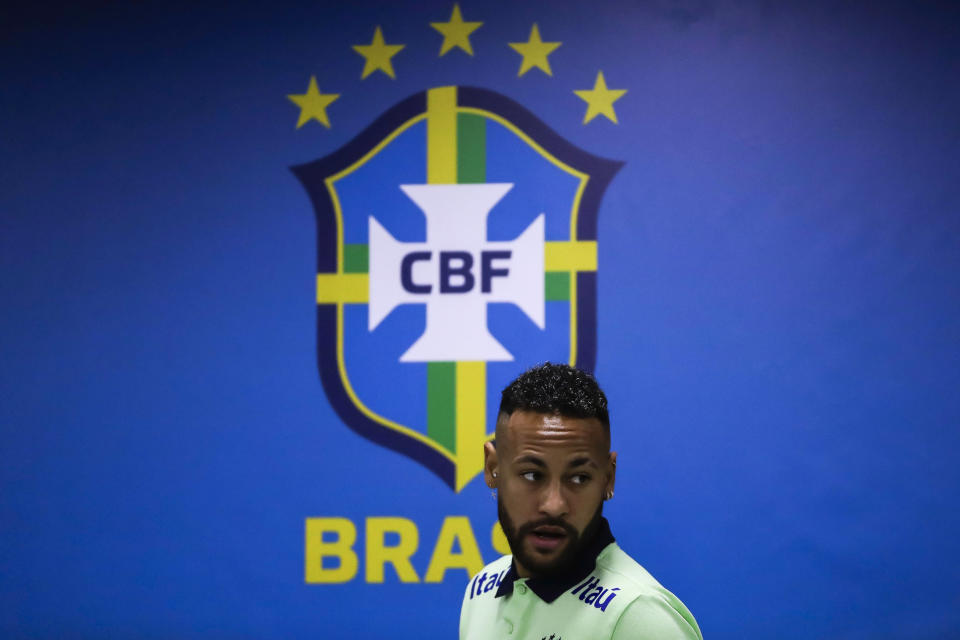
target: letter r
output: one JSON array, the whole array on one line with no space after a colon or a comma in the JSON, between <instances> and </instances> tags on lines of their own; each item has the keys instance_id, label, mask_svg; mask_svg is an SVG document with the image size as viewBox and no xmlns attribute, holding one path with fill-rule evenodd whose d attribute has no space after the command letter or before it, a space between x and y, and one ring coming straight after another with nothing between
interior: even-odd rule
<instances>
[{"instance_id":1,"label":"letter r","mask_svg":"<svg viewBox=\"0 0 960 640\"><path fill-rule=\"evenodd\" d=\"M367 517L366 522L366 583L384 583L385 564L392 564L401 582L408 583L420 582L418 576L410 561L411 556L416 552L419 542L419 533L415 523L408 519L397 517ZM399 540L396 545L388 546L384 540L387 533L395 533Z\"/></svg>"}]
</instances>

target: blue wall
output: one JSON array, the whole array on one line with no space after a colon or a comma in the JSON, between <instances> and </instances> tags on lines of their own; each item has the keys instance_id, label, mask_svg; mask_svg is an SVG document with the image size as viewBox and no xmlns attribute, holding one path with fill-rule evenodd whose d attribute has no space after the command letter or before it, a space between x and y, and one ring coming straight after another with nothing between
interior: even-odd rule
<instances>
[{"instance_id":1,"label":"blue wall","mask_svg":"<svg viewBox=\"0 0 960 640\"><path fill-rule=\"evenodd\" d=\"M368 516L407 517L421 534L413 564L421 580L445 516L467 515L487 562L495 507L479 478L457 494L421 464L358 436L331 410L317 372L316 240L313 206L289 168L335 152L392 105L412 94L446 83L490 88L519 102L565 139L593 154L625 162L599 206L596 374L608 392L620 465L616 498L606 509L619 543L689 606L707 638L944 638L960 636L960 470L960 236L960 41L956 5L931 3L462 2L463 18L485 23L470 37L474 56L456 50L438 57L441 36L428 23L449 20L452 3L307 3L277 7L101 3L15 17L3 28L0 144L0 330L0 633L6 637L437 637L453 637L467 572L451 569L440 583L366 583L362 564L355 580L335 585L304 582L305 519L347 517L361 532ZM350 47L369 43L378 24L389 42L407 45L393 60L396 80L379 72L361 81L362 59ZM518 77L520 57L505 44L526 41L533 21L545 39L564 43L550 57L552 77L536 69ZM314 121L296 129L298 110L285 96L304 92L312 75L324 92L342 95L329 109L330 129ZM614 104L618 125L601 116L583 125L586 104L572 92L591 88L600 69L610 87L629 91Z\"/></svg>"}]
</instances>

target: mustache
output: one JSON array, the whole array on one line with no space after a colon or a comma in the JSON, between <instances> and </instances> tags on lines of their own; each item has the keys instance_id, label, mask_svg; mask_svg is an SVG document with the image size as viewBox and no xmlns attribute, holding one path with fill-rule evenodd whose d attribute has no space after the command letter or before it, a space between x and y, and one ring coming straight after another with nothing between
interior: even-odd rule
<instances>
[{"instance_id":1,"label":"mustache","mask_svg":"<svg viewBox=\"0 0 960 640\"><path fill-rule=\"evenodd\" d=\"M562 520L548 517L536 521L525 523L518 528L516 534L517 538L521 538L530 533L537 528L544 526L552 526L562 528L568 537L574 540L578 539L578 531L570 524Z\"/></svg>"}]
</instances>

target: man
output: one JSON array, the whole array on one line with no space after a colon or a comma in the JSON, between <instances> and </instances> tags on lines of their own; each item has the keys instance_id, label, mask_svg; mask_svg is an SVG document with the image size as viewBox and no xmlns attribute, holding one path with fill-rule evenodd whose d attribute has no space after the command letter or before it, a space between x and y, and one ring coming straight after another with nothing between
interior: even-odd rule
<instances>
[{"instance_id":1,"label":"man","mask_svg":"<svg viewBox=\"0 0 960 640\"><path fill-rule=\"evenodd\" d=\"M468 583L463 601L460 624L460 640L591 640L600 639L703 640L695 619L682 603L617 546L602 512L603 501L613 499L617 454L611 451L607 399L591 375L568 366L548 363L528 370L504 389L496 425L496 441L484 445L486 484L497 491L498 516L512 553L488 565Z\"/></svg>"}]
</instances>

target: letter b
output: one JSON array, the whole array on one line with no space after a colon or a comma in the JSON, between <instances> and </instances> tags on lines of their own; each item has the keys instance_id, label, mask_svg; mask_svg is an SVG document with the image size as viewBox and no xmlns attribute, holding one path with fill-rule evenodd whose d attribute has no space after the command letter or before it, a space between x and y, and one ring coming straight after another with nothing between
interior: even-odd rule
<instances>
[{"instance_id":1,"label":"letter b","mask_svg":"<svg viewBox=\"0 0 960 640\"><path fill-rule=\"evenodd\" d=\"M441 251L440 256L440 293L464 293L469 291L474 287L475 279L471 271L473 264L473 258L470 253L461 251ZM462 282L456 285L451 283L451 276L458 276L462 277ZM455 260L459 260L460 264L456 268L451 264Z\"/></svg>"},{"instance_id":2,"label":"letter b","mask_svg":"<svg viewBox=\"0 0 960 640\"><path fill-rule=\"evenodd\" d=\"M305 583L341 583L351 581L358 571L358 558L353 548L357 535L355 524L345 518L306 518L305 537ZM339 566L332 568L324 568L322 560L326 557L337 558ZM324 542L324 533L332 533L336 535L336 540L332 542Z\"/></svg>"}]
</instances>

